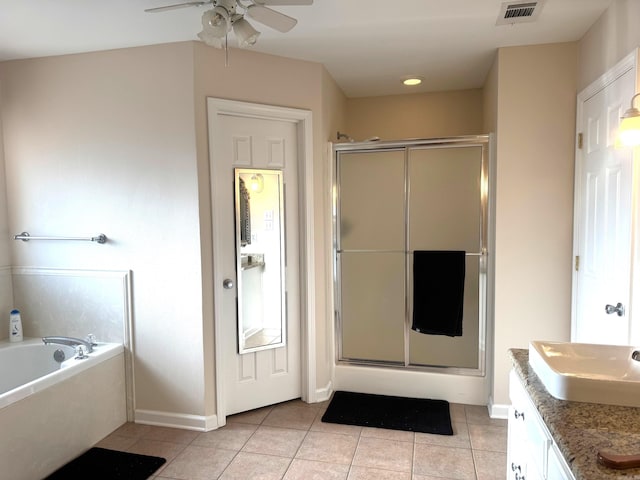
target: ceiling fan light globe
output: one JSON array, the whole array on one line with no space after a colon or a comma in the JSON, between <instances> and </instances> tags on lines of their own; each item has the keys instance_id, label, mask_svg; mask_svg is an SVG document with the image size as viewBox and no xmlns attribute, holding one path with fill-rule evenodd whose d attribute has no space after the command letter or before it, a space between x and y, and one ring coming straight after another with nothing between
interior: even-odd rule
<instances>
[{"instance_id":1,"label":"ceiling fan light globe","mask_svg":"<svg viewBox=\"0 0 640 480\"><path fill-rule=\"evenodd\" d=\"M229 16L227 11L221 7L214 7L216 8L204 12L201 19L204 32L212 29L217 32L222 31L227 32L230 28Z\"/></svg>"},{"instance_id":2,"label":"ceiling fan light globe","mask_svg":"<svg viewBox=\"0 0 640 480\"><path fill-rule=\"evenodd\" d=\"M210 31L203 30L197 34L198 38L199 38L207 45L217 48L222 48L223 46L222 38L218 36L214 35Z\"/></svg>"},{"instance_id":3,"label":"ceiling fan light globe","mask_svg":"<svg viewBox=\"0 0 640 480\"><path fill-rule=\"evenodd\" d=\"M253 28L249 22L248 22L243 18L236 21L233 25L233 29L237 39L239 47L244 48L253 46L256 42L261 33Z\"/></svg>"}]
</instances>

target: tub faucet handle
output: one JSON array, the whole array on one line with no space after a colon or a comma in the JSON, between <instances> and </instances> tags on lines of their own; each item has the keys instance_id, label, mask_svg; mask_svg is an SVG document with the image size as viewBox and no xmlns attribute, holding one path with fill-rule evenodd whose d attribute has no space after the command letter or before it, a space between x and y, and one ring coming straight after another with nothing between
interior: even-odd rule
<instances>
[{"instance_id":1,"label":"tub faucet handle","mask_svg":"<svg viewBox=\"0 0 640 480\"><path fill-rule=\"evenodd\" d=\"M76 348L76 356L74 357L76 360L80 360L84 359L89 358L88 355L85 354L84 349L82 345L77 345Z\"/></svg>"},{"instance_id":2,"label":"tub faucet handle","mask_svg":"<svg viewBox=\"0 0 640 480\"><path fill-rule=\"evenodd\" d=\"M95 335L91 333L87 335L86 340L87 342L93 346L97 346L96 339Z\"/></svg>"}]
</instances>

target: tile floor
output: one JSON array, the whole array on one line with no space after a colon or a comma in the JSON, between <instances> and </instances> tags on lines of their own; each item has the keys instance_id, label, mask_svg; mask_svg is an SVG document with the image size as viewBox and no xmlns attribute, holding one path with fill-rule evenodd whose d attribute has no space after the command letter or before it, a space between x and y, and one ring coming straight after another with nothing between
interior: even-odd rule
<instances>
[{"instance_id":1,"label":"tile floor","mask_svg":"<svg viewBox=\"0 0 640 480\"><path fill-rule=\"evenodd\" d=\"M97 444L101 447L163 457L168 460L152 479L170 479L197 480L203 479L292 480L334 479L361 480L439 480L452 479L489 480L505 478L507 434L506 420L490 419L486 407L450 404L454 436L446 436L322 423L321 418L328 403L308 405L299 400L289 402L228 417L226 427L205 433L127 423Z\"/></svg>"}]
</instances>

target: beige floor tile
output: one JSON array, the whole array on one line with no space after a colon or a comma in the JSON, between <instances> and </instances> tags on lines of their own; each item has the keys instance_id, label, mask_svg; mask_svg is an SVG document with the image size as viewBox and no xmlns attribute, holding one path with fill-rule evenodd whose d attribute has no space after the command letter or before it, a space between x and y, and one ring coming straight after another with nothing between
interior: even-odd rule
<instances>
[{"instance_id":1,"label":"beige floor tile","mask_svg":"<svg viewBox=\"0 0 640 480\"><path fill-rule=\"evenodd\" d=\"M473 452L475 462L477 479L480 480L504 480L507 470L507 457L506 453L486 451L477 450Z\"/></svg>"},{"instance_id":2,"label":"beige floor tile","mask_svg":"<svg viewBox=\"0 0 640 480\"><path fill-rule=\"evenodd\" d=\"M365 437L378 438L383 439L401 441L413 442L415 438L415 432L378 428L368 427L364 427L360 436Z\"/></svg>"},{"instance_id":3,"label":"beige floor tile","mask_svg":"<svg viewBox=\"0 0 640 480\"><path fill-rule=\"evenodd\" d=\"M120 435L113 433L103 439L95 445L97 447L115 450L124 451L135 443L139 439L135 437L129 437Z\"/></svg>"},{"instance_id":4,"label":"beige floor tile","mask_svg":"<svg viewBox=\"0 0 640 480\"><path fill-rule=\"evenodd\" d=\"M486 425L501 426L506 427L508 421L504 419L492 419L489 415L487 406L465 405L465 411L468 424L481 424Z\"/></svg>"},{"instance_id":5,"label":"beige floor tile","mask_svg":"<svg viewBox=\"0 0 640 480\"><path fill-rule=\"evenodd\" d=\"M348 476L348 480L411 480L411 474L408 472L399 472L365 467L353 466L350 471Z\"/></svg>"},{"instance_id":6,"label":"beige floor tile","mask_svg":"<svg viewBox=\"0 0 640 480\"><path fill-rule=\"evenodd\" d=\"M133 445L126 449L127 452L136 453L144 455L158 456L166 459L167 462L156 472L159 475L166 467L178 454L184 450L186 446L182 444L145 439L142 438L137 440Z\"/></svg>"},{"instance_id":7,"label":"beige floor tile","mask_svg":"<svg viewBox=\"0 0 640 480\"><path fill-rule=\"evenodd\" d=\"M294 459L284 477L284 480L346 480L349 469L348 465L337 464L299 459Z\"/></svg>"},{"instance_id":8,"label":"beige floor tile","mask_svg":"<svg viewBox=\"0 0 640 480\"><path fill-rule=\"evenodd\" d=\"M148 431L153 427L146 425L138 424L130 422L127 422L113 432L113 433L118 435L131 437L140 438Z\"/></svg>"},{"instance_id":9,"label":"beige floor tile","mask_svg":"<svg viewBox=\"0 0 640 480\"><path fill-rule=\"evenodd\" d=\"M289 403L276 406L267 416L262 423L262 425L268 426L306 430L310 428L318 414L318 409L309 407L301 402L299 403Z\"/></svg>"},{"instance_id":10,"label":"beige floor tile","mask_svg":"<svg viewBox=\"0 0 640 480\"><path fill-rule=\"evenodd\" d=\"M405 472L411 472L411 467L414 443L410 442L406 442L367 437L361 437L357 447L353 461L353 465L357 466L377 468Z\"/></svg>"},{"instance_id":11,"label":"beige floor tile","mask_svg":"<svg viewBox=\"0 0 640 480\"><path fill-rule=\"evenodd\" d=\"M451 480L451 478L449 477L440 477L428 476L415 474L412 476L412 480Z\"/></svg>"},{"instance_id":12,"label":"beige floor tile","mask_svg":"<svg viewBox=\"0 0 640 480\"><path fill-rule=\"evenodd\" d=\"M452 426L455 434L451 436L447 435L425 434L427 433L416 432L415 441L417 443L421 443L462 448L471 448L468 427L466 423L458 422L452 422Z\"/></svg>"},{"instance_id":13,"label":"beige floor tile","mask_svg":"<svg viewBox=\"0 0 640 480\"><path fill-rule=\"evenodd\" d=\"M485 450L499 452L506 452L507 448L507 428L503 427L487 425L479 425L469 424L469 433L472 449Z\"/></svg>"},{"instance_id":14,"label":"beige floor tile","mask_svg":"<svg viewBox=\"0 0 640 480\"><path fill-rule=\"evenodd\" d=\"M174 443L187 444L191 443L199 434L198 432L183 429L163 427L150 426L150 428L143 433L142 438L154 440L172 442Z\"/></svg>"},{"instance_id":15,"label":"beige floor tile","mask_svg":"<svg viewBox=\"0 0 640 480\"><path fill-rule=\"evenodd\" d=\"M208 447L192 446L187 446L184 450L169 463L163 470L161 474L168 477L183 480L201 480L216 479L224 470L232 460L236 453L233 451Z\"/></svg>"},{"instance_id":16,"label":"beige floor tile","mask_svg":"<svg viewBox=\"0 0 640 480\"><path fill-rule=\"evenodd\" d=\"M275 407L271 406L261 408L229 416L226 419L228 424L231 423L245 423L249 424L260 425L266 417L271 411Z\"/></svg>"},{"instance_id":17,"label":"beige floor tile","mask_svg":"<svg viewBox=\"0 0 640 480\"><path fill-rule=\"evenodd\" d=\"M323 415L319 414L314 421L310 429L312 431L317 431L321 432L342 434L356 436L360 436L363 427L352 425L348 425L325 422L321 420L322 416Z\"/></svg>"},{"instance_id":18,"label":"beige floor tile","mask_svg":"<svg viewBox=\"0 0 640 480\"><path fill-rule=\"evenodd\" d=\"M244 480L248 479L255 480L281 480L291 462L289 458L265 455L252 453L239 452L221 476L219 480Z\"/></svg>"},{"instance_id":19,"label":"beige floor tile","mask_svg":"<svg viewBox=\"0 0 640 480\"><path fill-rule=\"evenodd\" d=\"M466 480L475 480L475 472L473 459L471 450L467 449L446 447L426 444L416 444L413 468L413 473L416 475L443 477L447 479Z\"/></svg>"},{"instance_id":20,"label":"beige floor tile","mask_svg":"<svg viewBox=\"0 0 640 480\"><path fill-rule=\"evenodd\" d=\"M349 465L353 458L356 447L358 443L358 437L347 435L312 431L308 433L301 445L296 455L296 458L321 461Z\"/></svg>"},{"instance_id":21,"label":"beige floor tile","mask_svg":"<svg viewBox=\"0 0 640 480\"><path fill-rule=\"evenodd\" d=\"M292 458L294 457L307 432L301 430L289 429L265 426L260 426L257 430L247 442L242 449L242 451L270 455L282 456Z\"/></svg>"},{"instance_id":22,"label":"beige floor tile","mask_svg":"<svg viewBox=\"0 0 640 480\"><path fill-rule=\"evenodd\" d=\"M450 403L450 416L452 422L466 422L465 405L461 404Z\"/></svg>"},{"instance_id":23,"label":"beige floor tile","mask_svg":"<svg viewBox=\"0 0 640 480\"><path fill-rule=\"evenodd\" d=\"M200 433L190 445L194 445L220 448L239 451L245 444L252 434L257 430L258 426L256 425L237 423L229 423L223 427L209 432Z\"/></svg>"},{"instance_id":24,"label":"beige floor tile","mask_svg":"<svg viewBox=\"0 0 640 480\"><path fill-rule=\"evenodd\" d=\"M305 402L299 398L297 399L291 400L277 405L275 406L282 405L288 405L304 407L317 409L322 408L322 403L309 403Z\"/></svg>"}]
</instances>

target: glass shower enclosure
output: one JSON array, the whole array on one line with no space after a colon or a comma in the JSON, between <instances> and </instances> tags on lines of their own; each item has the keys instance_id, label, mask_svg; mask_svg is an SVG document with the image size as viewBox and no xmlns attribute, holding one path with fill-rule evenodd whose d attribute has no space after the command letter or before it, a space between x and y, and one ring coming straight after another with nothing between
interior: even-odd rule
<instances>
[{"instance_id":1,"label":"glass shower enclosure","mask_svg":"<svg viewBox=\"0 0 640 480\"><path fill-rule=\"evenodd\" d=\"M384 142L334 144L334 272L337 362L342 363L437 371L483 376L485 369L487 287L489 172L489 135L478 136ZM418 321L443 325L456 320L460 321L457 329L440 331L415 328ZM418 266L417 256L427 254L444 260L437 265ZM451 271L461 271L457 278L452 291L443 286L452 276ZM457 256L458 267L446 263Z\"/></svg>"}]
</instances>

